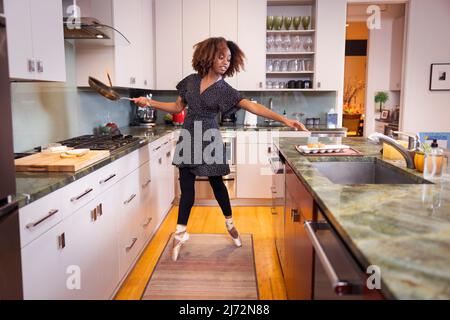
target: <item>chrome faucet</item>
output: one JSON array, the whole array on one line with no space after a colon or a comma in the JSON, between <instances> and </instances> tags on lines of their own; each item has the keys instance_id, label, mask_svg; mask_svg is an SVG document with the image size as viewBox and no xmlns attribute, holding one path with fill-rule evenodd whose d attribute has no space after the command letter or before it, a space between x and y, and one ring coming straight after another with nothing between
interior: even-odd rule
<instances>
[{"instance_id":1,"label":"chrome faucet","mask_svg":"<svg viewBox=\"0 0 450 320\"><path fill-rule=\"evenodd\" d=\"M411 169L415 169L414 158L419 142L419 138L417 135L396 131L395 134L401 134L405 135L409 137L409 149L407 149L401 145L397 143L397 141L392 138L387 136L380 133L374 133L369 136L368 139L373 142L379 144L385 143L391 146L395 149L402 155L406 162L407 168Z\"/></svg>"}]
</instances>

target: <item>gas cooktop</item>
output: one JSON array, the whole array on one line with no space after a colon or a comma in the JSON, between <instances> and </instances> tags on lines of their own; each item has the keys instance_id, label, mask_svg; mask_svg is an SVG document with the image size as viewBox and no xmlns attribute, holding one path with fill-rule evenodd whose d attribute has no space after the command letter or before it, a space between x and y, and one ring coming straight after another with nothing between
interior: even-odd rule
<instances>
[{"instance_id":1,"label":"gas cooktop","mask_svg":"<svg viewBox=\"0 0 450 320\"><path fill-rule=\"evenodd\" d=\"M81 148L85 148L93 150L109 150L111 154L115 154L131 146L139 144L140 138L129 135L118 134L116 135L84 135L72 138L66 140L58 141L61 145L69 147L80 149ZM15 159L21 158L27 156L40 152L41 152L41 147L37 147L32 150L25 152L19 153L15 153Z\"/></svg>"},{"instance_id":2,"label":"gas cooktop","mask_svg":"<svg viewBox=\"0 0 450 320\"><path fill-rule=\"evenodd\" d=\"M112 154L119 152L125 148L135 144L139 144L140 138L129 135L125 135L120 134L116 135L99 136L91 135L85 135L61 141L57 142L66 146L76 148L87 148L93 150L109 150Z\"/></svg>"}]
</instances>

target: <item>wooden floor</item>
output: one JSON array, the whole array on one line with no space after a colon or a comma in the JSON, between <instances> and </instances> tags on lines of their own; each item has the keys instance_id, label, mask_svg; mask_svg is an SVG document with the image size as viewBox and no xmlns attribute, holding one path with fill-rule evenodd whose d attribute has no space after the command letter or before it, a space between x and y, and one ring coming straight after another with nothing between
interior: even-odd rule
<instances>
[{"instance_id":1,"label":"wooden floor","mask_svg":"<svg viewBox=\"0 0 450 320\"><path fill-rule=\"evenodd\" d=\"M233 207L233 220L240 233L249 233L253 234L255 258L260 300L277 300L286 299L286 292L280 266L275 247L270 207ZM178 208L174 206L147 247L117 294L115 299L122 300L135 300L140 298L170 235L175 230ZM193 207L188 225L188 233L226 233L224 218L219 207Z\"/></svg>"}]
</instances>

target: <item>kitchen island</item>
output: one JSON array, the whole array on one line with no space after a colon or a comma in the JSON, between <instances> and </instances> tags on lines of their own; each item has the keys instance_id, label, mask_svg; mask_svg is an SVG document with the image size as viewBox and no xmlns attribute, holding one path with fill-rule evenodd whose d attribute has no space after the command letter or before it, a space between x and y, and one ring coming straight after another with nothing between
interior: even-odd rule
<instances>
[{"instance_id":1,"label":"kitchen island","mask_svg":"<svg viewBox=\"0 0 450 320\"><path fill-rule=\"evenodd\" d=\"M352 255L364 271L372 264L381 268L382 292L385 298L404 299L450 299L450 219L450 178L448 174L434 181L434 184L381 184L347 185L333 183L313 166L315 161L370 161L381 158L380 151L381 147L373 144L362 138L344 138L341 142L363 152L363 157L317 157L303 156L293 147L298 144L305 145L309 140L305 138L281 138L276 144L282 156L295 173L350 251ZM414 170L406 169L404 161L390 161L411 175L416 175L419 180L422 175ZM336 144L334 139L320 138L319 142Z\"/></svg>"}]
</instances>

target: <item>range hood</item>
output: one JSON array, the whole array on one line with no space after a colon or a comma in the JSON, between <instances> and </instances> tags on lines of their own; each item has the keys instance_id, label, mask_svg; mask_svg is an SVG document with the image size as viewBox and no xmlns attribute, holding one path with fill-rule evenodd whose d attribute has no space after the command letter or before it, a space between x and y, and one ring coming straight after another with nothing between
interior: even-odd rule
<instances>
[{"instance_id":1,"label":"range hood","mask_svg":"<svg viewBox=\"0 0 450 320\"><path fill-rule=\"evenodd\" d=\"M113 44L114 41L117 44L130 44L130 41L120 31L116 29L111 26L103 24L98 20L94 18L88 17L72 18L74 17L63 17L64 31L64 39L81 40L108 40L110 41L104 41Z\"/></svg>"}]
</instances>

